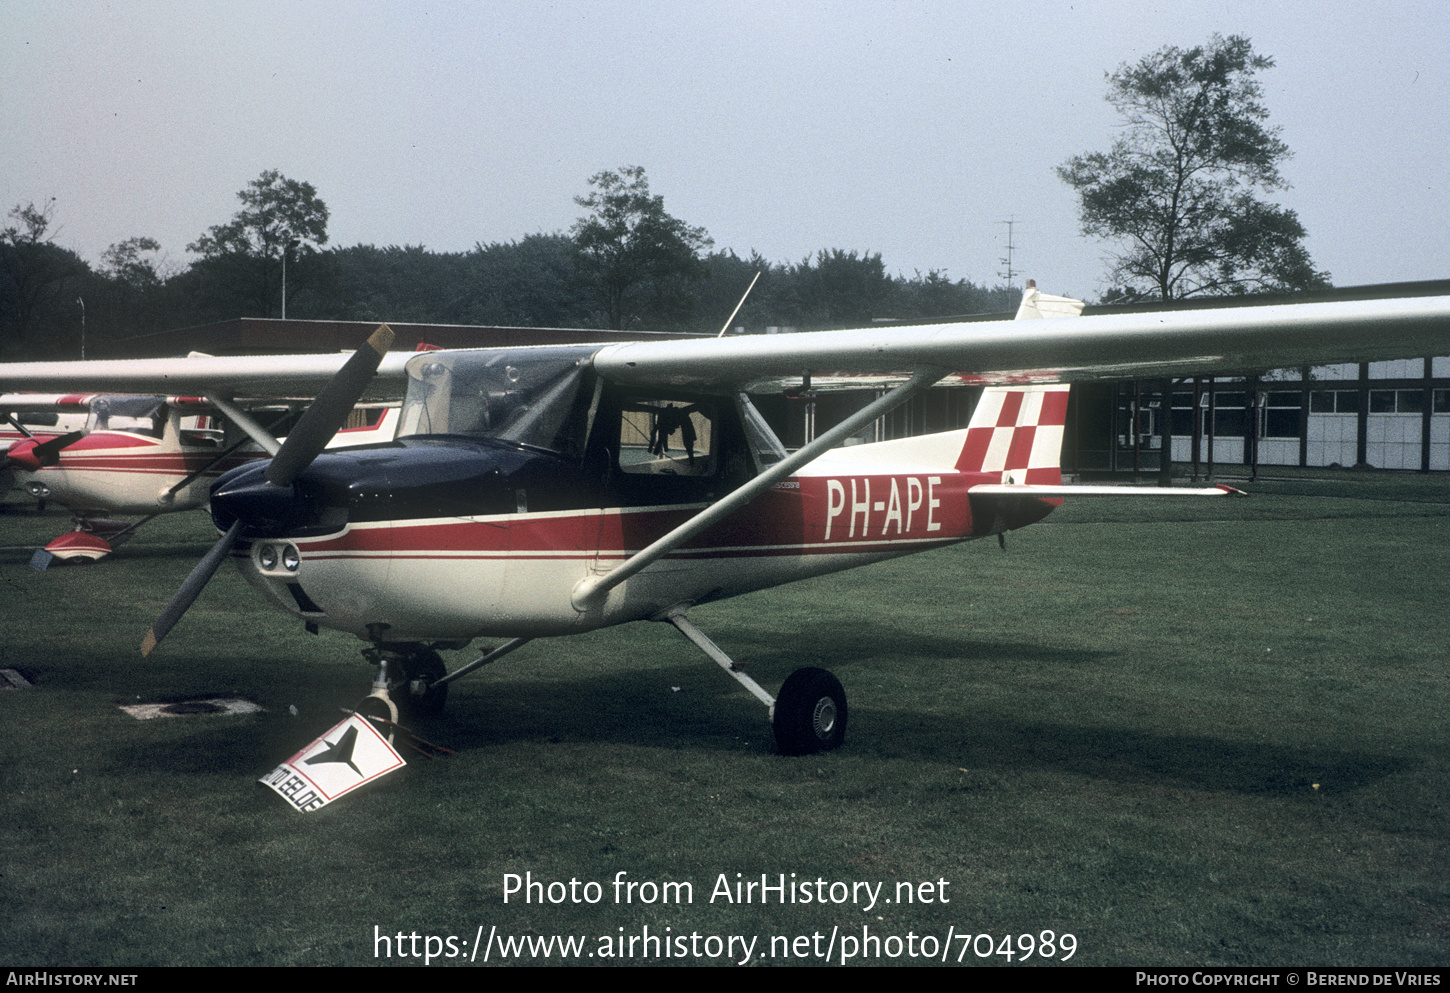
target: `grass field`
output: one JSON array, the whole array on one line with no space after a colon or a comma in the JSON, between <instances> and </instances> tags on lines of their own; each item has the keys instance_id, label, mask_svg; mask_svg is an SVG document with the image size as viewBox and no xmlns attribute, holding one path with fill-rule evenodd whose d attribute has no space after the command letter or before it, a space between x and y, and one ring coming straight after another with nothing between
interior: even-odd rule
<instances>
[{"instance_id":1,"label":"grass field","mask_svg":"<svg viewBox=\"0 0 1450 993\"><path fill-rule=\"evenodd\" d=\"M842 751L798 760L774 756L763 708L666 625L639 624L530 646L454 686L447 713L423 732L459 755L410 767L319 812L300 816L255 780L338 719L372 679L355 642L336 634L311 635L264 607L232 570L224 570L164 645L143 661L139 639L215 533L201 513L157 521L107 564L35 573L21 550L0 552L5 625L0 664L29 674L36 688L2 693L0 922L5 964L365 964L426 950L425 936L453 936L466 961L477 935L584 936L585 963L629 935L694 936L695 962L742 960L707 937L754 936L753 964L820 961L795 951L841 953L865 932L883 941L854 962L912 962L907 946L968 964L1008 962L974 937L1054 933L1054 962L1074 935L1076 965L1450 964L1450 568L1450 482L1443 477L1346 475L1257 482L1252 500L1074 502L1006 542L978 542L696 609L693 620L772 691L798 665L830 667L851 696L850 729ZM883 884L877 905L710 901L718 879ZM239 693L266 708L258 715L135 721L118 704ZM599 903L502 902L508 874L601 885ZM42 542L67 527L64 515L39 517L14 495L0 519L0 546ZM613 879L693 884L690 904L615 903ZM897 902L899 881L934 902Z\"/></svg>"}]
</instances>

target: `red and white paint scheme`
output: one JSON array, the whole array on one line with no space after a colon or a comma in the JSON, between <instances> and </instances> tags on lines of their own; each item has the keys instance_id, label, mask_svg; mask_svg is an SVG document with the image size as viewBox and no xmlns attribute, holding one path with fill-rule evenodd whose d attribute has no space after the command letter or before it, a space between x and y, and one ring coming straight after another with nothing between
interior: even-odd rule
<instances>
[{"instance_id":1,"label":"red and white paint scheme","mask_svg":"<svg viewBox=\"0 0 1450 993\"><path fill-rule=\"evenodd\" d=\"M331 534L252 540L243 572L276 606L307 621L368 637L369 627L386 624L389 641L413 641L561 635L652 616L677 604L714 600L1019 527L1045 516L1058 501L1029 495L972 501L973 486L1024 477L1040 483L1062 483L1057 467L1067 386L987 389L969 428L949 433L836 449L784 478L721 523L676 547L653 566L580 610L570 598L579 582L602 575L710 506L705 500L667 501L678 485L639 505L355 522ZM681 456L666 457L682 473ZM270 569L261 559L273 548Z\"/></svg>"},{"instance_id":2,"label":"red and white paint scheme","mask_svg":"<svg viewBox=\"0 0 1450 993\"><path fill-rule=\"evenodd\" d=\"M211 484L226 471L268 455L264 448L235 429L227 432L216 406L199 397L89 394L49 395L11 394L0 396L0 407L12 425L4 458L11 485L18 485L42 503L55 502L73 512L75 527L46 546L38 560L94 561L107 556L135 525L107 518L108 514L154 515L204 507ZM397 407L380 405L369 424L340 430L329 446L356 445L391 439L397 428ZM66 421L29 437L20 433L19 412L52 412ZM274 413L286 414L286 408L273 405Z\"/></svg>"},{"instance_id":3,"label":"red and white paint scheme","mask_svg":"<svg viewBox=\"0 0 1450 993\"><path fill-rule=\"evenodd\" d=\"M1070 382L1128 375L1155 378L1444 353L1450 343L1450 297L1403 298L641 343L438 351L395 359L386 327L348 358L304 363L291 356L270 360L293 383L330 379L274 458L230 471L211 487L210 507L221 537L163 611L142 646L153 651L228 558L276 606L311 627L331 627L363 638L379 671L369 703L395 719L399 705L427 712L441 708L449 682L538 638L638 620L668 621L769 708L778 747L789 754L835 747L844 739L846 696L835 676L817 668L800 669L772 696L688 620L693 605L1030 525L1076 494L1223 496L1236 491L1073 486L1063 482L1058 466ZM898 384L795 452L786 452L749 400L749 393L781 392L854 376ZM164 378L200 393L235 391L264 372L266 359L76 366L0 366L0 388L25 374L105 386ZM838 448L888 411L942 380L983 383L983 394L966 429L917 438ZM407 386L397 439L386 444L324 453L328 440L375 377ZM507 640L449 673L438 653L482 637ZM1029 288L1021 317L1077 310Z\"/></svg>"}]
</instances>

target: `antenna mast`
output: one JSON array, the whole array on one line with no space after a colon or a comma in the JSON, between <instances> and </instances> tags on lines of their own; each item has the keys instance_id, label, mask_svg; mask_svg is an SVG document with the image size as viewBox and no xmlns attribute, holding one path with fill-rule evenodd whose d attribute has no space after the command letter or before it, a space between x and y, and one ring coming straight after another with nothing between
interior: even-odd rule
<instances>
[{"instance_id":1,"label":"antenna mast","mask_svg":"<svg viewBox=\"0 0 1450 993\"><path fill-rule=\"evenodd\" d=\"M1008 254L1003 258L999 258L999 262L1006 266L1006 271L998 273L999 278L1004 278L1009 287L1015 286L1015 276L1019 274L1013 271L1013 254L1015 247L1013 240L1013 228L1015 221L1015 215L1009 215L1009 219L998 223L1007 225L1008 233L1006 250Z\"/></svg>"}]
</instances>

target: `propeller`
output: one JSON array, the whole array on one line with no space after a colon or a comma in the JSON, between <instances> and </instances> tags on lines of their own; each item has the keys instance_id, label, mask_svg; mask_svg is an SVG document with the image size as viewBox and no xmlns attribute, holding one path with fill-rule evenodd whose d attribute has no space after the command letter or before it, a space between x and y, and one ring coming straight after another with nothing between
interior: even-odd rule
<instances>
[{"instance_id":1,"label":"propeller","mask_svg":"<svg viewBox=\"0 0 1450 993\"><path fill-rule=\"evenodd\" d=\"M4 455L5 461L28 471L37 471L43 467L53 466L59 463L59 452L84 437L86 433L82 431L76 431L54 437L42 442L34 442L30 437L15 443Z\"/></svg>"},{"instance_id":2,"label":"propeller","mask_svg":"<svg viewBox=\"0 0 1450 993\"><path fill-rule=\"evenodd\" d=\"M147 656L182 617L228 556L244 524L239 518L194 568L166 606L143 640L141 650L143 656Z\"/></svg>"},{"instance_id":3,"label":"propeller","mask_svg":"<svg viewBox=\"0 0 1450 993\"><path fill-rule=\"evenodd\" d=\"M307 468L341 427L366 389L393 340L394 334L385 324L376 330L363 347L355 352L311 404L272 461L265 474L266 481L285 488Z\"/></svg>"},{"instance_id":4,"label":"propeller","mask_svg":"<svg viewBox=\"0 0 1450 993\"><path fill-rule=\"evenodd\" d=\"M265 474L266 481L279 489L289 487L324 449L327 443L345 423L348 416L367 388L394 338L394 333L383 324L347 361L312 403L271 462ZM191 572L148 632L141 645L142 656L147 656L182 617L229 555L246 522L240 515Z\"/></svg>"}]
</instances>

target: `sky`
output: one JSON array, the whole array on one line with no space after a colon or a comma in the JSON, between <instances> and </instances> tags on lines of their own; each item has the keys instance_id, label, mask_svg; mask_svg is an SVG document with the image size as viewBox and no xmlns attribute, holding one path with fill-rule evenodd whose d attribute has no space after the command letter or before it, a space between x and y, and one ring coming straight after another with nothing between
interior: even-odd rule
<instances>
[{"instance_id":1,"label":"sky","mask_svg":"<svg viewBox=\"0 0 1450 993\"><path fill-rule=\"evenodd\" d=\"M331 212L329 245L417 245L453 252L539 233L566 232L583 211L575 203L597 171L640 164L671 215L708 230L718 248L794 263L826 247L880 253L890 273L943 272L981 285L1003 283L1011 218L1014 283L1033 276L1044 290L1094 299L1106 289L1106 244L1081 235L1076 196L1054 171L1074 155L1109 149L1121 123L1105 99L1105 74L1167 45L1188 47L1239 33L1277 64L1259 76L1271 122L1294 153L1274 200L1299 214L1315 264L1341 286L1450 276L1450 4L1431 2L1035 2L648 2L227 2L7 0L0 6L0 208L51 202L55 241L97 264L108 245L142 235L159 240L167 267L189 265L186 245L239 210L236 193L269 168L314 185Z\"/></svg>"}]
</instances>

